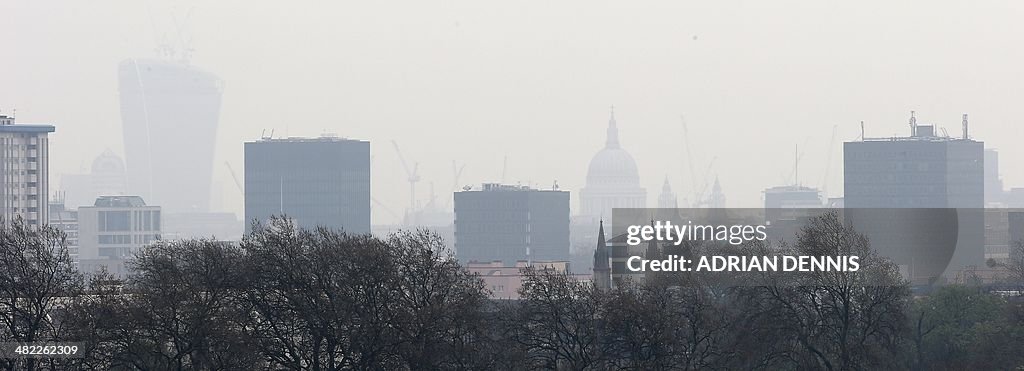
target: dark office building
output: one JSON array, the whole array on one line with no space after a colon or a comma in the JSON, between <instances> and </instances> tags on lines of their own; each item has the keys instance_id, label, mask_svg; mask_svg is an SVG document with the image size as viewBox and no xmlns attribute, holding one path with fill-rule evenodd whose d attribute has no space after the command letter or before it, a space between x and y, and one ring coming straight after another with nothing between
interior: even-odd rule
<instances>
[{"instance_id":1,"label":"dark office building","mask_svg":"<svg viewBox=\"0 0 1024 371\"><path fill-rule=\"evenodd\" d=\"M858 228L867 234L875 248L894 259L911 278L933 280L937 277L936 265L948 258L949 266L944 271L947 278L968 266L984 267L983 221L984 191L984 144L967 136L967 116L963 116L963 133L960 138L938 133L934 125L918 125L913 113L910 121L911 135L907 137L871 138L844 143L845 201L846 213Z\"/></svg>"},{"instance_id":2,"label":"dark office building","mask_svg":"<svg viewBox=\"0 0 1024 371\"><path fill-rule=\"evenodd\" d=\"M263 139L244 144L245 170L245 205L246 231L250 230L252 220L266 221L272 215L286 215L300 227L311 228L320 225L353 233L370 233L370 142L326 136L318 138Z\"/></svg>"},{"instance_id":3,"label":"dark office building","mask_svg":"<svg viewBox=\"0 0 1024 371\"><path fill-rule=\"evenodd\" d=\"M1018 260L1021 258L1018 254L1022 251L1017 247L1024 242L1024 211L1018 210L1014 210L1007 213L1008 225L1008 239L1007 243L1008 247L1008 257L1013 260Z\"/></svg>"},{"instance_id":4,"label":"dark office building","mask_svg":"<svg viewBox=\"0 0 1024 371\"><path fill-rule=\"evenodd\" d=\"M454 193L455 221L455 246L457 258L464 263L473 261L482 262L501 261L510 267L518 261L569 261L569 192L554 190L540 190L527 187L495 184L484 184L481 189Z\"/></svg>"}]
</instances>

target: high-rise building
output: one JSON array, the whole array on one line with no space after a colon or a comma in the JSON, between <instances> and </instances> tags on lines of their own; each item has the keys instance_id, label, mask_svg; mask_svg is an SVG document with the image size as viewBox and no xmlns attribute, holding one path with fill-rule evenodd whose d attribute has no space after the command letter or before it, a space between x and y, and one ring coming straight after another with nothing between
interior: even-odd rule
<instances>
[{"instance_id":1,"label":"high-rise building","mask_svg":"<svg viewBox=\"0 0 1024 371\"><path fill-rule=\"evenodd\" d=\"M323 226L353 233L370 233L370 142L364 141L324 136L317 138L262 139L244 144L244 181L246 230L250 231L252 220L265 222L273 215L285 215L301 227L308 228Z\"/></svg>"},{"instance_id":2,"label":"high-rise building","mask_svg":"<svg viewBox=\"0 0 1024 371\"><path fill-rule=\"evenodd\" d=\"M933 125L918 125L915 117L911 117L912 135L908 137L868 138L858 141L844 143L844 194L846 208L979 208L984 206L983 142L965 138L957 138L937 135Z\"/></svg>"},{"instance_id":3,"label":"high-rise building","mask_svg":"<svg viewBox=\"0 0 1024 371\"><path fill-rule=\"evenodd\" d=\"M213 74L182 62L157 60L129 59L119 65L119 92L129 194L140 195L153 204L161 205L167 212L209 212L214 151L221 101L222 81Z\"/></svg>"},{"instance_id":4,"label":"high-rise building","mask_svg":"<svg viewBox=\"0 0 1024 371\"><path fill-rule=\"evenodd\" d=\"M967 132L967 116L963 117L963 137L951 137L939 134L933 125L919 125L913 112L910 121L911 136L905 137L870 138L844 143L844 178L846 215L871 238L872 246L892 258L913 279L935 280L946 266L942 262L949 261L945 276L969 266L984 266L984 214L984 144L969 138ZM952 231L940 229L952 223ZM900 211L895 209L917 209L921 212L910 210ZM945 209L928 211L924 209Z\"/></svg>"},{"instance_id":5,"label":"high-rise building","mask_svg":"<svg viewBox=\"0 0 1024 371\"><path fill-rule=\"evenodd\" d=\"M1004 194L1003 183L999 173L999 156L997 150L993 149L985 149L984 154L984 196L986 205L996 205L1004 203L1005 199Z\"/></svg>"},{"instance_id":6,"label":"high-rise building","mask_svg":"<svg viewBox=\"0 0 1024 371\"><path fill-rule=\"evenodd\" d=\"M0 174L3 174L3 179L0 183L0 218L6 222L18 217L23 219L29 226L39 226L48 222L49 163L48 146L48 134L55 131L54 125L16 124L14 117L0 115Z\"/></svg>"},{"instance_id":7,"label":"high-rise building","mask_svg":"<svg viewBox=\"0 0 1024 371\"><path fill-rule=\"evenodd\" d=\"M92 206L85 206L78 208L79 245L78 252L79 269L87 273L94 272L103 266L111 273L121 277L128 273L125 263L140 248L161 239L161 206L148 206L140 196L100 196Z\"/></svg>"},{"instance_id":8,"label":"high-rise building","mask_svg":"<svg viewBox=\"0 0 1024 371\"><path fill-rule=\"evenodd\" d=\"M556 190L542 190L529 187L489 183L483 184L482 189L454 192L455 216L455 246L457 258L463 263L501 261L508 266L523 259L528 262L547 261L569 261L569 192Z\"/></svg>"}]
</instances>

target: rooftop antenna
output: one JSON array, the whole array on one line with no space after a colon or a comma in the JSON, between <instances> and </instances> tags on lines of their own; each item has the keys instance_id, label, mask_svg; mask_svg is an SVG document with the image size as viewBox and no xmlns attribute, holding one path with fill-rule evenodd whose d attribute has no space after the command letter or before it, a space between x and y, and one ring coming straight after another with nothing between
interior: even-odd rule
<instances>
[{"instance_id":1,"label":"rooftop antenna","mask_svg":"<svg viewBox=\"0 0 1024 371\"><path fill-rule=\"evenodd\" d=\"M795 145L794 160L794 185L799 186L799 174L798 170L799 158L799 154L798 145Z\"/></svg>"},{"instance_id":2,"label":"rooftop antenna","mask_svg":"<svg viewBox=\"0 0 1024 371\"><path fill-rule=\"evenodd\" d=\"M865 140L866 136L865 135L865 127L864 122L862 119L860 122L861 135L861 139L862 141Z\"/></svg>"},{"instance_id":3,"label":"rooftop antenna","mask_svg":"<svg viewBox=\"0 0 1024 371\"><path fill-rule=\"evenodd\" d=\"M968 114L964 113L962 116L962 121L963 139L965 140L969 139L968 130Z\"/></svg>"},{"instance_id":4,"label":"rooftop antenna","mask_svg":"<svg viewBox=\"0 0 1024 371\"><path fill-rule=\"evenodd\" d=\"M503 184L505 183L506 179L508 159L507 153L504 157L503 164L501 179L500 183Z\"/></svg>"},{"instance_id":5,"label":"rooftop antenna","mask_svg":"<svg viewBox=\"0 0 1024 371\"><path fill-rule=\"evenodd\" d=\"M916 138L917 134L917 121L915 115L915 111L911 110L911 116L909 120L909 123L911 131L911 136Z\"/></svg>"}]
</instances>

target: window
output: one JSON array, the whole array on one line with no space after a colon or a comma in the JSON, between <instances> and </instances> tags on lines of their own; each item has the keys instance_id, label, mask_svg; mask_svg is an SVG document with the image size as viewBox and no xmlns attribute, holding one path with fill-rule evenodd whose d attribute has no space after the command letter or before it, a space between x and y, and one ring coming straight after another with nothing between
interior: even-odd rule
<instances>
[{"instance_id":1,"label":"window","mask_svg":"<svg viewBox=\"0 0 1024 371\"><path fill-rule=\"evenodd\" d=\"M129 212L125 211L100 211L98 214L99 231L129 231L130 223L130 219Z\"/></svg>"}]
</instances>

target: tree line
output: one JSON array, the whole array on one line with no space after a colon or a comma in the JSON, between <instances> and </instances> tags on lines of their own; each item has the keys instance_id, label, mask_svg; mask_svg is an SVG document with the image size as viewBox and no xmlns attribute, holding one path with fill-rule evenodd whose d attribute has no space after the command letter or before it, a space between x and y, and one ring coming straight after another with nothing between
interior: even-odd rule
<instances>
[{"instance_id":1,"label":"tree line","mask_svg":"<svg viewBox=\"0 0 1024 371\"><path fill-rule=\"evenodd\" d=\"M483 281L460 266L438 236L428 231L404 231L384 237L351 234L324 228L301 230L281 218L256 227L237 244L205 239L162 241L140 249L131 263L134 273L122 279L103 272L83 276L74 269L62 233L48 227L32 228L15 219L0 229L0 342L80 342L81 359L0 359L1 369L234 370L510 370L533 369L586 370L804 369L852 370L869 369L927 370L1012 369L1024 366L1024 307L1014 297L982 285L946 286L925 295L913 295L893 264L873 253L868 240L830 213L811 220L791 246L749 245L749 252L781 248L800 255L861 255L862 269L857 272L824 272L753 277L757 285L722 285L699 276L684 274L653 275L644 282L623 282L607 291L558 271L525 269L521 300L491 300ZM691 253L703 246L680 246Z\"/></svg>"}]
</instances>

